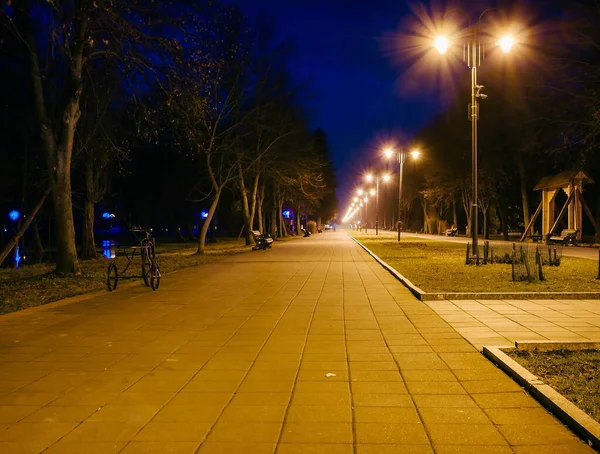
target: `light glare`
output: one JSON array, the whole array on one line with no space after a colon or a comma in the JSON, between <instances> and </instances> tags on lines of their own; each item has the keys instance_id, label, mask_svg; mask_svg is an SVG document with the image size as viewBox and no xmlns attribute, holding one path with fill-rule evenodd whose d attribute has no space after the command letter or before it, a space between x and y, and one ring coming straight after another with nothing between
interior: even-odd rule
<instances>
[{"instance_id":1,"label":"light glare","mask_svg":"<svg viewBox=\"0 0 600 454\"><path fill-rule=\"evenodd\" d=\"M434 42L434 46L441 55L445 54L448 49L450 45L449 41L446 37L442 36L438 36L435 40Z\"/></svg>"},{"instance_id":2,"label":"light glare","mask_svg":"<svg viewBox=\"0 0 600 454\"><path fill-rule=\"evenodd\" d=\"M412 151L411 152L411 156L413 160L417 160L420 156L420 154L421 154L419 150L414 150Z\"/></svg>"},{"instance_id":3,"label":"light glare","mask_svg":"<svg viewBox=\"0 0 600 454\"><path fill-rule=\"evenodd\" d=\"M504 53L508 53L516 43L516 42L515 38L509 35L504 35L506 36L501 37L499 41L496 44L501 48Z\"/></svg>"}]
</instances>

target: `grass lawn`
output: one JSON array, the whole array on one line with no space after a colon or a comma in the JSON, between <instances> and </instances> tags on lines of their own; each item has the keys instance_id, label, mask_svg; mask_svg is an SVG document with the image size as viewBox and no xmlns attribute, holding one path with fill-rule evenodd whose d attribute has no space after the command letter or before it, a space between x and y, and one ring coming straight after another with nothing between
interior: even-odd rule
<instances>
[{"instance_id":1,"label":"grass lawn","mask_svg":"<svg viewBox=\"0 0 600 454\"><path fill-rule=\"evenodd\" d=\"M0 314L17 311L29 307L42 305L50 302L85 293L106 289L106 272L109 261L104 256L95 260L81 261L82 275L61 277L52 273L54 264L43 264L28 266L18 269L0 269ZM207 246L205 254L196 256L197 245L193 243L175 243L157 244L157 257L162 274L167 273L183 268L216 262L226 256L251 250L251 246L245 246L244 239L220 239L219 242ZM140 259L137 255L127 274L140 274ZM116 262L120 272L126 263L126 259L118 257ZM288 240L295 237L289 237L278 240ZM141 277L139 281L132 280L143 285Z\"/></svg>"},{"instance_id":2,"label":"grass lawn","mask_svg":"<svg viewBox=\"0 0 600 454\"><path fill-rule=\"evenodd\" d=\"M567 350L539 351L517 350L504 350L509 356L531 372L539 377L545 382L600 423L600 351L592 350L571 351Z\"/></svg>"},{"instance_id":3,"label":"grass lawn","mask_svg":"<svg viewBox=\"0 0 600 454\"><path fill-rule=\"evenodd\" d=\"M476 267L465 264L466 245L457 243L404 237L401 243L388 236L378 236L352 232L353 236L383 260L421 289L427 293L494 292L583 292L600 291L600 280L595 279L598 271L596 262L591 260L567 257L563 257L559 267L544 266L545 282L512 282L511 277L511 264L495 264Z\"/></svg>"}]
</instances>

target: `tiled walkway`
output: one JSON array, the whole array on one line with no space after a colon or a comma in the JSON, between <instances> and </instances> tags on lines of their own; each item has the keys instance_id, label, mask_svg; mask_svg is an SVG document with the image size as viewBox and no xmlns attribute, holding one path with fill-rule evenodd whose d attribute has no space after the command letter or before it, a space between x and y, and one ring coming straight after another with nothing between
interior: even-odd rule
<instances>
[{"instance_id":1,"label":"tiled walkway","mask_svg":"<svg viewBox=\"0 0 600 454\"><path fill-rule=\"evenodd\" d=\"M537 300L533 301L523 300L514 301L508 300L462 300L460 301L432 301L426 303L432 309L476 347L481 349L484 345L511 346L516 341L533 341L600 342L600 300Z\"/></svg>"},{"instance_id":2,"label":"tiled walkway","mask_svg":"<svg viewBox=\"0 0 600 454\"><path fill-rule=\"evenodd\" d=\"M160 290L154 294L139 285L76 303L0 318L0 453L250 453L378 454L397 453L583 453L592 452L485 358L428 306L418 301L343 233L337 232L275 245L272 250L241 254L219 264L182 271L165 277Z\"/></svg>"}]
</instances>

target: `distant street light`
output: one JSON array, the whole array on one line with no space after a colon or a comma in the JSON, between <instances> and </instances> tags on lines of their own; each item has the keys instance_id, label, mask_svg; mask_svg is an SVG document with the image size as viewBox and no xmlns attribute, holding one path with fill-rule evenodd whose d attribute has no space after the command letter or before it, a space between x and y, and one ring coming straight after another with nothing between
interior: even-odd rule
<instances>
[{"instance_id":1,"label":"distant street light","mask_svg":"<svg viewBox=\"0 0 600 454\"><path fill-rule=\"evenodd\" d=\"M388 182L390 179L390 175L386 174L381 175L379 174L376 175L368 174L365 177L366 181L371 182L374 180L376 184L376 219L375 223L376 235L378 235L379 219L378 215L379 209L379 189L380 181Z\"/></svg>"},{"instance_id":2,"label":"distant street light","mask_svg":"<svg viewBox=\"0 0 600 454\"><path fill-rule=\"evenodd\" d=\"M404 163L406 162L407 154L408 154L407 150L402 149L397 152L390 148L389 148L384 151L384 155L389 159L396 154L396 157L399 164L399 180L398 203L398 212L397 233L397 237L399 243L401 239L401 224L402 196L403 174ZM420 151L415 149L410 152L411 157L414 160L418 159L420 155Z\"/></svg>"},{"instance_id":3,"label":"distant street light","mask_svg":"<svg viewBox=\"0 0 600 454\"><path fill-rule=\"evenodd\" d=\"M470 113L472 129L472 196L471 219L472 251L474 256L478 258L478 205L477 170L478 164L477 159L477 123L479 116L478 98L484 99L488 96L482 93L483 86L477 84L477 67L481 65L484 54L481 41L481 20L485 13L495 8L488 8L481 13L476 24L471 24L471 19L469 14L460 8L452 8L445 13L442 20L452 11L461 11L468 19L468 23L466 37L466 42L463 43L465 51L462 56L471 71L471 98ZM503 35L496 43L504 53L508 53L517 42L515 38L509 35ZM446 36L437 36L433 42L433 46L441 54L445 54L452 44Z\"/></svg>"}]
</instances>

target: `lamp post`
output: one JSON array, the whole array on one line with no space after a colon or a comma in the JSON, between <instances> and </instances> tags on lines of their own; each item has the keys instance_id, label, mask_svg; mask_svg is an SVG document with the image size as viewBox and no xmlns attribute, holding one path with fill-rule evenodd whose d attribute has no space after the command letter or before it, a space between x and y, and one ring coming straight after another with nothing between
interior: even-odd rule
<instances>
[{"instance_id":1,"label":"lamp post","mask_svg":"<svg viewBox=\"0 0 600 454\"><path fill-rule=\"evenodd\" d=\"M387 149L383 152L387 158L390 158L396 153L397 160L399 164L399 178L398 201L398 214L397 233L398 243L401 239L401 225L402 197L403 175L404 164L406 161L408 153L404 148L397 152L391 149ZM415 160L420 156L420 152L415 149L410 152L411 157Z\"/></svg>"},{"instance_id":2,"label":"lamp post","mask_svg":"<svg viewBox=\"0 0 600 454\"><path fill-rule=\"evenodd\" d=\"M478 142L478 137L477 122L479 118L479 111L478 98L484 99L488 96L480 92L485 87L477 84L477 68L480 66L483 59L483 52L481 40L481 20L485 13L494 8L485 9L480 15L476 24L471 24L470 16L464 11L459 8L453 8L446 12L445 16L449 13L455 10L463 12L468 19L468 37L464 45L464 53L463 58L471 71L471 98L470 111L471 131L472 153L472 191L471 222L472 252L474 256L478 257L478 183L477 178L478 164L477 160ZM505 35L496 43L504 53L510 52L516 41L511 35ZM445 54L451 44L450 40L444 36L438 36L435 40L433 46L437 49L440 54Z\"/></svg>"},{"instance_id":3,"label":"lamp post","mask_svg":"<svg viewBox=\"0 0 600 454\"><path fill-rule=\"evenodd\" d=\"M378 215L379 211L379 187L381 179L385 182L390 181L390 176L386 174L382 175L378 174L377 175L367 174L365 178L369 182L375 180L376 186L376 214L375 223L376 235L378 235L379 225L379 219Z\"/></svg>"}]
</instances>

